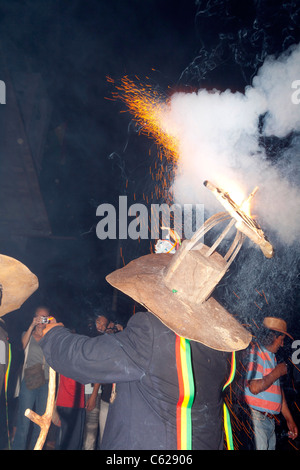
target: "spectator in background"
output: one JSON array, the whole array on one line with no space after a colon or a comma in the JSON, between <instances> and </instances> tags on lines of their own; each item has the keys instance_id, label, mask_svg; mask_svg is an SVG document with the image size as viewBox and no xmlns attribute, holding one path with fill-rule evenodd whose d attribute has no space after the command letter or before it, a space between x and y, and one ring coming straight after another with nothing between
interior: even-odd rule
<instances>
[{"instance_id":1,"label":"spectator in background","mask_svg":"<svg viewBox=\"0 0 300 470\"><path fill-rule=\"evenodd\" d=\"M250 408L254 429L256 450L275 450L276 446L276 437L275 428L276 418L281 412L285 419L289 430L289 437L294 440L298 434L298 430L287 404L284 393L281 387L279 378L287 374L287 366L284 362L277 364L276 355L279 348L283 346L284 339L286 335L290 336L287 332L287 326L285 321L279 318L271 317L265 317L263 324L263 328L260 333L261 338L259 342L251 348L245 392L246 400Z\"/></svg>"},{"instance_id":2,"label":"spectator in background","mask_svg":"<svg viewBox=\"0 0 300 470\"><path fill-rule=\"evenodd\" d=\"M45 326L44 319L48 319L50 315L49 309L43 306L39 306L36 310L32 322L27 331L22 334L22 344L25 356L23 368L20 379L19 390L19 405L17 418L16 431L12 447L15 450L25 450L27 447L27 442L30 424L30 420L24 414L27 408L34 409L37 414L41 415L45 412L48 394L49 367L45 360L42 350L39 345L39 341L42 339ZM39 435L40 430L39 426L33 423L33 430L30 441L29 448L32 450Z\"/></svg>"},{"instance_id":3,"label":"spectator in background","mask_svg":"<svg viewBox=\"0 0 300 470\"><path fill-rule=\"evenodd\" d=\"M53 423L60 428L57 435L55 450L81 450L82 447L85 417L84 385L60 374L59 379L59 383L56 401L56 411L53 416Z\"/></svg>"},{"instance_id":4,"label":"spectator in background","mask_svg":"<svg viewBox=\"0 0 300 470\"><path fill-rule=\"evenodd\" d=\"M107 328L109 322L108 318L103 315L99 315L96 319L95 324L96 324L96 328L98 332L98 333L103 334L106 332L106 328Z\"/></svg>"}]
</instances>

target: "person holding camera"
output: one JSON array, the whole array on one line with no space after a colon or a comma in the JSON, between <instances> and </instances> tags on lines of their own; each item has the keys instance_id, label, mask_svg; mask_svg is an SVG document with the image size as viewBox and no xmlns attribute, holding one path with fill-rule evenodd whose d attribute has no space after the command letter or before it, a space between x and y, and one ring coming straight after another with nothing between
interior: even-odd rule
<instances>
[{"instance_id":1,"label":"person holding camera","mask_svg":"<svg viewBox=\"0 0 300 470\"><path fill-rule=\"evenodd\" d=\"M32 321L27 331L22 334L22 345L24 352L24 363L20 379L19 392L19 403L17 420L15 437L12 446L13 450L25 450L27 447L27 443L29 431L30 421L24 414L27 408L33 409L34 406L36 411L40 416L45 412L48 394L49 366L46 362L44 355L39 343L43 336L43 331L47 323L51 322L49 308L40 305L36 310ZM39 426L34 423L29 448L32 449L36 441L40 431Z\"/></svg>"},{"instance_id":2,"label":"person holding camera","mask_svg":"<svg viewBox=\"0 0 300 470\"><path fill-rule=\"evenodd\" d=\"M280 382L280 377L287 375L287 365L283 362L277 364L276 354L283 345L285 336L288 335L286 322L282 319L273 317L266 317L263 322L263 330L260 331L261 338L257 344L252 347L250 354L245 391L246 402L250 408L254 430L255 442L256 450L275 450L276 446L276 438L275 427L277 416L280 412L284 416L289 430L288 437L294 440L298 435L298 430L287 404Z\"/></svg>"}]
</instances>

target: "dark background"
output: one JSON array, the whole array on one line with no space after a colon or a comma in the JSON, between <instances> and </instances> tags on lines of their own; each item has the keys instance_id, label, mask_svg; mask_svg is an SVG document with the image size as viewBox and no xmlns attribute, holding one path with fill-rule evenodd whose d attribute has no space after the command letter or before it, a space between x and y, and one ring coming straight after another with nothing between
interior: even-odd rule
<instances>
[{"instance_id":1,"label":"dark background","mask_svg":"<svg viewBox=\"0 0 300 470\"><path fill-rule=\"evenodd\" d=\"M124 263L149 252L151 241L99 240L96 235L96 208L103 203L112 203L117 209L119 196L128 195L128 204L143 200L143 195L150 195L154 185L148 168L158 160L154 143L140 134L122 102L110 100L115 87L106 79L120 80L123 76L147 78L166 96L172 91L197 89L203 87L244 91L268 54L279 54L300 41L300 11L298 2L261 1L123 0L24 1L0 1L0 78L7 84L7 104L0 106L1 137L4 143L7 128L11 137L6 147L2 145L0 154L2 175L0 235L1 253L14 257L25 263L39 278L40 288L19 310L4 317L13 346L15 368L20 360L19 343L21 332L29 326L36 306L41 303L50 305L54 315L68 326L83 332L89 318L102 312L124 324L136 307L132 301L111 288L104 279L106 275ZM299 257L295 252L292 275L287 278L279 265L274 265L277 275L271 277L275 304L281 312L283 307L290 325L297 332L299 303ZM234 266L225 283L216 292L217 297L235 313L241 313L234 291L238 266ZM22 128L28 144L27 153L30 157L31 173L25 165L22 150L14 151ZM264 142L274 159L284 142L271 140ZM261 300L252 289L249 304ZM261 281L265 279L262 273L257 279L257 289L262 288ZM260 311L256 310L244 318L260 316ZM247 260L248 253L241 253L240 262ZM249 262L246 271L258 269ZM11 107L11 92L15 98L15 107ZM247 272L243 271L238 279L247 277Z\"/></svg>"}]
</instances>

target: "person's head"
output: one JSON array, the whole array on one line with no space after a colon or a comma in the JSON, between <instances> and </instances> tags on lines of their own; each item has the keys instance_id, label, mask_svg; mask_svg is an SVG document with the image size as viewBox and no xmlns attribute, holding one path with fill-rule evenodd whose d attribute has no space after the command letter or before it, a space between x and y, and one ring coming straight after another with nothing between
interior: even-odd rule
<instances>
[{"instance_id":1,"label":"person's head","mask_svg":"<svg viewBox=\"0 0 300 470\"><path fill-rule=\"evenodd\" d=\"M35 334L41 335L44 328L45 328L46 324L47 323L43 322L43 318L51 316L50 315L50 311L48 307L44 306L38 306L35 311L35 317L38 318L38 322L36 325L34 330Z\"/></svg>"},{"instance_id":2,"label":"person's head","mask_svg":"<svg viewBox=\"0 0 300 470\"><path fill-rule=\"evenodd\" d=\"M96 328L99 333L103 333L105 332L108 325L108 319L103 315L101 315L97 317L95 322Z\"/></svg>"},{"instance_id":3,"label":"person's head","mask_svg":"<svg viewBox=\"0 0 300 470\"><path fill-rule=\"evenodd\" d=\"M261 332L260 339L260 343L266 348L272 352L276 353L277 352L279 348L283 346L284 342L285 335L279 332L271 330L264 328Z\"/></svg>"},{"instance_id":4,"label":"person's head","mask_svg":"<svg viewBox=\"0 0 300 470\"><path fill-rule=\"evenodd\" d=\"M282 347L284 343L285 335L291 337L287 331L287 325L284 320L280 318L270 317L266 317L263 322L263 335L260 342L265 347L272 352L276 353L280 347Z\"/></svg>"},{"instance_id":5,"label":"person's head","mask_svg":"<svg viewBox=\"0 0 300 470\"><path fill-rule=\"evenodd\" d=\"M49 317L50 315L50 311L48 307L44 306L38 306L35 311L35 316L38 317Z\"/></svg>"}]
</instances>

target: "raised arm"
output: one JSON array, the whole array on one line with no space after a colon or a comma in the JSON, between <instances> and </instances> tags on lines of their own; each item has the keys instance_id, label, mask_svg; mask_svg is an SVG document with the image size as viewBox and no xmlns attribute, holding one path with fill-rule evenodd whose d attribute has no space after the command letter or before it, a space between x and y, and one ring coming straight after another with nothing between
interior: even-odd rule
<instances>
[{"instance_id":1,"label":"raised arm","mask_svg":"<svg viewBox=\"0 0 300 470\"><path fill-rule=\"evenodd\" d=\"M29 341L32 333L35 327L39 322L39 321L38 317L35 316L32 321L32 322L27 331L26 331L22 337L22 344L24 350L28 344Z\"/></svg>"}]
</instances>

